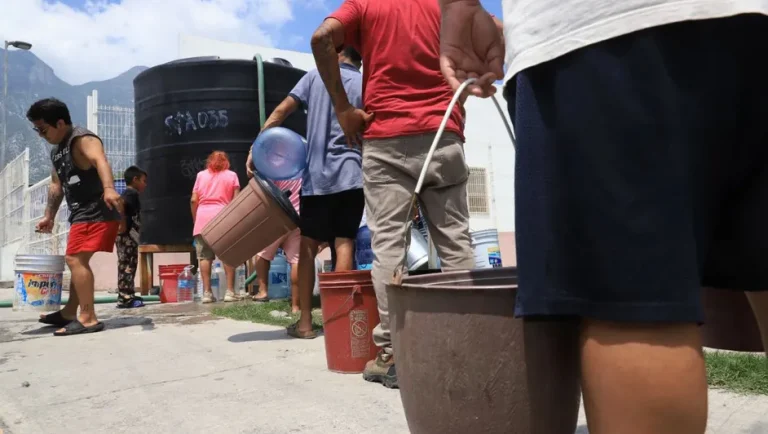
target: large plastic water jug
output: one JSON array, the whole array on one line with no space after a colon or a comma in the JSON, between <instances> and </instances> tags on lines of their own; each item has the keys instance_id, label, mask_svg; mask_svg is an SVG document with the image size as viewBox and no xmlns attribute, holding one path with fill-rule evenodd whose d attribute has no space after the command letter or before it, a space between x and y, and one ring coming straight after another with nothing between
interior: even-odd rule
<instances>
[{"instance_id":1,"label":"large plastic water jug","mask_svg":"<svg viewBox=\"0 0 768 434\"><path fill-rule=\"evenodd\" d=\"M270 267L268 281L268 295L269 299L283 299L290 298L291 292L289 276L289 269L288 264L281 250L280 249L271 262Z\"/></svg>"},{"instance_id":2,"label":"large plastic water jug","mask_svg":"<svg viewBox=\"0 0 768 434\"><path fill-rule=\"evenodd\" d=\"M305 168L307 164L307 148L306 141L298 134L284 127L274 127L263 131L255 140L252 147L252 159L256 170L262 177L272 180L283 180L292 179L299 175Z\"/></svg>"},{"instance_id":3,"label":"large plastic water jug","mask_svg":"<svg viewBox=\"0 0 768 434\"><path fill-rule=\"evenodd\" d=\"M359 270L369 270L372 268L373 256L371 245L371 233L367 225L364 225L359 228L355 243L355 256L356 268Z\"/></svg>"},{"instance_id":4,"label":"large plastic water jug","mask_svg":"<svg viewBox=\"0 0 768 434\"><path fill-rule=\"evenodd\" d=\"M189 265L179 274L177 282L177 303L184 303L193 302L194 298L194 294L197 284L197 279L191 270L194 266Z\"/></svg>"},{"instance_id":5,"label":"large plastic water jug","mask_svg":"<svg viewBox=\"0 0 768 434\"><path fill-rule=\"evenodd\" d=\"M220 261L217 260L212 263L211 282L211 290L215 299L218 301L223 301L227 288L226 287L227 283L226 279L226 275Z\"/></svg>"}]
</instances>

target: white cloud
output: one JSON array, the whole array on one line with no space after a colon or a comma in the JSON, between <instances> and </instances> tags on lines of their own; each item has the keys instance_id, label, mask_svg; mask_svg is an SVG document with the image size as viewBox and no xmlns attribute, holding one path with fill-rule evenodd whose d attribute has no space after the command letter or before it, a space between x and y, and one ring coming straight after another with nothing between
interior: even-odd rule
<instances>
[{"instance_id":1,"label":"white cloud","mask_svg":"<svg viewBox=\"0 0 768 434\"><path fill-rule=\"evenodd\" d=\"M0 0L0 36L7 39L22 40L32 43L34 53L52 67L60 78L72 84L111 78L136 65L152 66L176 58L179 32L212 38L273 47L274 35L284 25L293 19L292 6L313 7L324 4L319 0L87 0L83 8L74 8L58 0Z\"/></svg>"}]
</instances>

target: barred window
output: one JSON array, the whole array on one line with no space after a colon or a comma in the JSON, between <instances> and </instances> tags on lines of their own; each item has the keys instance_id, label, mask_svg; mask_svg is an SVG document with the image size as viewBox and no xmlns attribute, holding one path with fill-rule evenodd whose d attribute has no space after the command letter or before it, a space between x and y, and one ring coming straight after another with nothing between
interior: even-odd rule
<instances>
[{"instance_id":1,"label":"barred window","mask_svg":"<svg viewBox=\"0 0 768 434\"><path fill-rule=\"evenodd\" d=\"M487 173L486 168L470 167L469 172L469 177L467 185L468 201L470 215L475 216L485 216L489 215L489 203Z\"/></svg>"}]
</instances>

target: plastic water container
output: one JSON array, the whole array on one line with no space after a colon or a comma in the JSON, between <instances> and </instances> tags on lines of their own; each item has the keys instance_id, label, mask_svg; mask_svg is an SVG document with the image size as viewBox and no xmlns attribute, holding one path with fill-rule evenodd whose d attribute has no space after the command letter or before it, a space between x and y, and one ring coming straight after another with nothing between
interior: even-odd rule
<instances>
[{"instance_id":1,"label":"plastic water container","mask_svg":"<svg viewBox=\"0 0 768 434\"><path fill-rule=\"evenodd\" d=\"M235 290L240 293L244 293L245 289L245 282L247 278L246 274L247 274L246 268L244 264L243 264L236 268L235 286Z\"/></svg>"},{"instance_id":2,"label":"plastic water container","mask_svg":"<svg viewBox=\"0 0 768 434\"><path fill-rule=\"evenodd\" d=\"M29 310L46 312L60 309L65 261L64 256L54 255L40 255L20 254L15 257L15 282L14 289L13 310Z\"/></svg>"},{"instance_id":3,"label":"plastic water container","mask_svg":"<svg viewBox=\"0 0 768 434\"><path fill-rule=\"evenodd\" d=\"M497 229L489 229L470 233L472 247L474 251L476 269L493 268L502 268L502 261Z\"/></svg>"},{"instance_id":4,"label":"plastic water container","mask_svg":"<svg viewBox=\"0 0 768 434\"><path fill-rule=\"evenodd\" d=\"M196 281L197 279L196 289L194 295L194 300L197 304L202 302L203 294L204 290L203 285L202 275L198 266L198 271L196 274Z\"/></svg>"},{"instance_id":5,"label":"plastic water container","mask_svg":"<svg viewBox=\"0 0 768 434\"><path fill-rule=\"evenodd\" d=\"M281 250L280 249L271 262L270 266L268 282L268 297L271 299L283 299L290 298L291 292L289 274L289 266Z\"/></svg>"},{"instance_id":6,"label":"plastic water container","mask_svg":"<svg viewBox=\"0 0 768 434\"><path fill-rule=\"evenodd\" d=\"M252 158L256 171L266 179L275 180L285 180L294 178L305 169L307 162L307 148L306 141L298 134L284 127L274 127L263 131L256 139L252 146Z\"/></svg>"},{"instance_id":7,"label":"plastic water container","mask_svg":"<svg viewBox=\"0 0 768 434\"><path fill-rule=\"evenodd\" d=\"M177 303L184 303L193 302L194 298L194 294L197 284L197 278L191 271L193 266L189 265L179 274L177 282Z\"/></svg>"},{"instance_id":8,"label":"plastic water container","mask_svg":"<svg viewBox=\"0 0 768 434\"><path fill-rule=\"evenodd\" d=\"M356 270L369 270L372 268L373 256L371 245L371 233L367 225L364 225L359 228L355 243L355 254Z\"/></svg>"},{"instance_id":9,"label":"plastic water container","mask_svg":"<svg viewBox=\"0 0 768 434\"><path fill-rule=\"evenodd\" d=\"M226 289L226 276L220 261L217 260L212 263L211 284L211 290L214 296L217 301L223 301L225 295Z\"/></svg>"}]
</instances>

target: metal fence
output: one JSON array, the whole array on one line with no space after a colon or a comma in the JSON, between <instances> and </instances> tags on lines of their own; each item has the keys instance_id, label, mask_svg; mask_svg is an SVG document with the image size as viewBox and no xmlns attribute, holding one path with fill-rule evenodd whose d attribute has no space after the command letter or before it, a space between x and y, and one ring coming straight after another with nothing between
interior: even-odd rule
<instances>
[{"instance_id":1,"label":"metal fence","mask_svg":"<svg viewBox=\"0 0 768 434\"><path fill-rule=\"evenodd\" d=\"M25 214L25 189L29 176L29 150L25 149L21 154L7 164L0 173L0 247L17 241L23 238Z\"/></svg>"}]
</instances>

